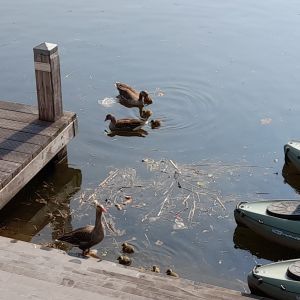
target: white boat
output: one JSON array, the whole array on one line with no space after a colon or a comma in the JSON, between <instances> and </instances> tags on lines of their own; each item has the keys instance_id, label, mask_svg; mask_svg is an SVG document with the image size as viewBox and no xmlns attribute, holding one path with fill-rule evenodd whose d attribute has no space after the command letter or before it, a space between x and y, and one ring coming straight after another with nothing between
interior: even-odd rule
<instances>
[{"instance_id":1,"label":"white boat","mask_svg":"<svg viewBox=\"0 0 300 300\"><path fill-rule=\"evenodd\" d=\"M300 300L300 259L295 259L291 260L282 261L261 266L260 265L256 266L248 276L248 285L252 293L258 295L272 298L278 300Z\"/></svg>"}]
</instances>

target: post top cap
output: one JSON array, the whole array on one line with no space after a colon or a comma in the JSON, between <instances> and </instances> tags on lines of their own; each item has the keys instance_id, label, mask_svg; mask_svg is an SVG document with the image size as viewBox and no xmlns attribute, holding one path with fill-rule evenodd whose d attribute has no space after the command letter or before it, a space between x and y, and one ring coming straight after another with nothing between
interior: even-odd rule
<instances>
[{"instance_id":1,"label":"post top cap","mask_svg":"<svg viewBox=\"0 0 300 300\"><path fill-rule=\"evenodd\" d=\"M39 53L47 55L49 55L57 51L58 47L57 44L50 43L46 42L44 42L33 48L33 49L35 53Z\"/></svg>"}]
</instances>

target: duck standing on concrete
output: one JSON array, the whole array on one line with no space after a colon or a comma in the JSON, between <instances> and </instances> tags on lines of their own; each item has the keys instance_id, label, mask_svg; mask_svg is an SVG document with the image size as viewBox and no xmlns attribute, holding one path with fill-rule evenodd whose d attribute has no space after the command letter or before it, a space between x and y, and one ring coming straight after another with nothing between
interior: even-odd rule
<instances>
[{"instance_id":1,"label":"duck standing on concrete","mask_svg":"<svg viewBox=\"0 0 300 300\"><path fill-rule=\"evenodd\" d=\"M143 107L144 105L148 105L152 103L153 102L148 93L145 91L138 92L135 89L124 83L116 82L115 85L118 90L120 95L118 96L119 100L120 103L127 107Z\"/></svg>"},{"instance_id":2,"label":"duck standing on concrete","mask_svg":"<svg viewBox=\"0 0 300 300\"><path fill-rule=\"evenodd\" d=\"M84 256L89 253L91 247L99 243L103 240L105 234L103 225L101 219L103 212L106 212L106 209L102 205L96 204L96 216L95 225L88 225L84 227L79 228L64 235L58 238L58 240L69 243L79 248L83 251L82 254Z\"/></svg>"},{"instance_id":3,"label":"duck standing on concrete","mask_svg":"<svg viewBox=\"0 0 300 300\"><path fill-rule=\"evenodd\" d=\"M109 114L108 114L105 119L105 121L110 120L109 128L112 132L117 131L136 131L141 129L146 123L146 121L144 120L129 118L118 119L118 121L113 115Z\"/></svg>"}]
</instances>

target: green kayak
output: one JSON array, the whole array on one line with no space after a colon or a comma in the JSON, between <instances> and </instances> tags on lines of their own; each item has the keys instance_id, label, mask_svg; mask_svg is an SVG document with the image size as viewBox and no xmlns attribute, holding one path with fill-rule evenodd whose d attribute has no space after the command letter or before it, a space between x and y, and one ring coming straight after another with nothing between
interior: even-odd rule
<instances>
[{"instance_id":1,"label":"green kayak","mask_svg":"<svg viewBox=\"0 0 300 300\"><path fill-rule=\"evenodd\" d=\"M294 200L270 200L266 201L262 201L249 203L247 202L242 202L237 205L234 214L235 219L237 224L243 226L247 227L265 239L295 250L300 250L300 201Z\"/></svg>"},{"instance_id":2,"label":"green kayak","mask_svg":"<svg viewBox=\"0 0 300 300\"><path fill-rule=\"evenodd\" d=\"M261 266L257 266L249 273L248 278L248 285L252 293L257 295L269 297L273 299L280 300L300 300L300 259L296 259L294 260L290 260L282 261Z\"/></svg>"},{"instance_id":3,"label":"green kayak","mask_svg":"<svg viewBox=\"0 0 300 300\"><path fill-rule=\"evenodd\" d=\"M284 145L285 163L287 164L292 163L299 171L300 169L300 141L290 141L290 142L285 145Z\"/></svg>"}]
</instances>

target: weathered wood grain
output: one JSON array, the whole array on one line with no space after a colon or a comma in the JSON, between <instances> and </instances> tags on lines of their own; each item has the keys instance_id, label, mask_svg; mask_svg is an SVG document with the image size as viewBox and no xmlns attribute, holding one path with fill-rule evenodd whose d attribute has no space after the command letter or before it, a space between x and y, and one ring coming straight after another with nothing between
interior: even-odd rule
<instances>
[{"instance_id":1,"label":"weathered wood grain","mask_svg":"<svg viewBox=\"0 0 300 300\"><path fill-rule=\"evenodd\" d=\"M60 118L63 114L62 103L61 82L60 67L60 63L58 53L58 47L54 44L43 43L33 48L34 54L35 70L36 82L36 86L38 102L39 118L45 121L54 121Z\"/></svg>"},{"instance_id":2,"label":"weathered wood grain","mask_svg":"<svg viewBox=\"0 0 300 300\"><path fill-rule=\"evenodd\" d=\"M23 166L20 163L3 160L0 160L0 171L1 171L13 174L19 170Z\"/></svg>"},{"instance_id":3,"label":"weathered wood grain","mask_svg":"<svg viewBox=\"0 0 300 300\"><path fill-rule=\"evenodd\" d=\"M59 129L51 126L42 126L29 123L26 123L15 121L3 119L0 119L0 127L8 129L11 129L29 133L39 134L43 135L52 136L56 134L58 130Z\"/></svg>"},{"instance_id":4,"label":"weathered wood grain","mask_svg":"<svg viewBox=\"0 0 300 300\"><path fill-rule=\"evenodd\" d=\"M29 154L33 156L38 151L43 148L42 147L42 146L30 143L17 141L8 139L0 138L0 149L12 150Z\"/></svg>"},{"instance_id":5,"label":"weathered wood grain","mask_svg":"<svg viewBox=\"0 0 300 300\"><path fill-rule=\"evenodd\" d=\"M3 151L3 156L6 160L17 161L23 164L23 168L16 174L14 176L11 181L4 186L0 191L0 209L27 183L34 176L63 148L67 145L69 141L75 136L74 125L75 120L66 127L42 150L32 159L26 160L26 167L24 163L27 154L19 152L17 156L15 152L10 153L0 149L0 158Z\"/></svg>"},{"instance_id":6,"label":"weathered wood grain","mask_svg":"<svg viewBox=\"0 0 300 300\"><path fill-rule=\"evenodd\" d=\"M3 138L10 140L22 142L26 142L42 146L47 144L52 138L51 136L42 135L29 133L0 127L0 137Z\"/></svg>"},{"instance_id":7,"label":"weathered wood grain","mask_svg":"<svg viewBox=\"0 0 300 300\"><path fill-rule=\"evenodd\" d=\"M30 299L33 293L37 294L36 279L41 281L40 289L44 289L44 282L51 285L51 289L57 290L61 289L65 289L76 290L81 295L82 299L89 299L90 293L94 294L94 299L109 297L109 299L138 300L142 299L177 300L214 300L231 300L264 299L268 298L255 296L246 293L244 297L241 292L200 283L195 283L191 281L182 279L175 279L161 275L121 266L112 262L101 260L101 261L91 258L87 259L66 255L62 251L32 244L0 237L0 279L5 275L11 279L6 281L5 287L8 293L15 282L19 282L20 278L25 278L27 283L30 287L35 285L35 289L27 294L27 298L20 299ZM64 292L64 299L69 300L67 290Z\"/></svg>"}]
</instances>

